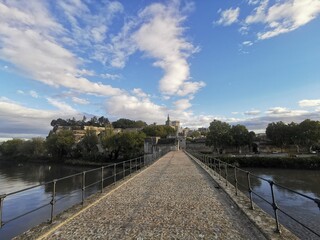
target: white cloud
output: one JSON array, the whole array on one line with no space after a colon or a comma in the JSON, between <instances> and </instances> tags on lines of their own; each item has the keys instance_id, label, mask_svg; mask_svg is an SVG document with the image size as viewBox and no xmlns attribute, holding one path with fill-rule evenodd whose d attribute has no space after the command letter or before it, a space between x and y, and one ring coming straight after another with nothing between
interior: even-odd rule
<instances>
[{"instance_id":1,"label":"white cloud","mask_svg":"<svg viewBox=\"0 0 320 240\"><path fill-rule=\"evenodd\" d=\"M242 45L245 46L252 46L253 44L253 42L251 41L246 41L242 42Z\"/></svg>"},{"instance_id":2,"label":"white cloud","mask_svg":"<svg viewBox=\"0 0 320 240\"><path fill-rule=\"evenodd\" d=\"M220 18L218 21L214 22L219 25L228 26L236 22L238 22L238 18L240 13L240 8L238 7L234 9L232 8L223 11L222 10L220 14Z\"/></svg>"},{"instance_id":3,"label":"white cloud","mask_svg":"<svg viewBox=\"0 0 320 240\"><path fill-rule=\"evenodd\" d=\"M243 113L246 115L250 115L251 116L258 115L262 112L258 110L250 110L252 111L247 111Z\"/></svg>"},{"instance_id":4,"label":"white cloud","mask_svg":"<svg viewBox=\"0 0 320 240\"><path fill-rule=\"evenodd\" d=\"M273 107L275 108L270 108L266 113L269 115L287 116L297 116L309 113L308 111L302 110L292 110L282 107Z\"/></svg>"},{"instance_id":5,"label":"white cloud","mask_svg":"<svg viewBox=\"0 0 320 240\"><path fill-rule=\"evenodd\" d=\"M106 109L108 113L116 117L125 117L130 119L139 120L143 120L149 122L159 122L159 120L164 120L166 115L168 111L166 107L158 105L152 102L147 98L140 98L135 96L131 96L126 94L127 95L122 95L116 96L109 98L106 102Z\"/></svg>"},{"instance_id":6,"label":"white cloud","mask_svg":"<svg viewBox=\"0 0 320 240\"><path fill-rule=\"evenodd\" d=\"M110 86L92 82L83 77L78 77L83 71L77 68L81 63L74 54L59 44L60 38L65 35L66 30L59 24L55 22L55 20L46 10L42 2L25 2L17 4L11 0L8 5L0 3L0 43L2 47L0 50L0 59L12 63L32 78L46 84L57 87L61 86L85 93L89 93L108 96L112 95L121 94L121 90Z\"/></svg>"},{"instance_id":7,"label":"white cloud","mask_svg":"<svg viewBox=\"0 0 320 240\"><path fill-rule=\"evenodd\" d=\"M108 79L115 80L120 78L120 76L116 74L110 74L106 73L104 74L100 74L100 78L101 77L105 79Z\"/></svg>"},{"instance_id":8,"label":"white cloud","mask_svg":"<svg viewBox=\"0 0 320 240\"><path fill-rule=\"evenodd\" d=\"M66 103L64 102L62 102L52 98L47 98L47 101L53 106L66 113L73 114L77 114L77 110L76 110Z\"/></svg>"},{"instance_id":9,"label":"white cloud","mask_svg":"<svg viewBox=\"0 0 320 240\"><path fill-rule=\"evenodd\" d=\"M17 90L17 93L20 94L25 94L23 90Z\"/></svg>"},{"instance_id":10,"label":"white cloud","mask_svg":"<svg viewBox=\"0 0 320 240\"><path fill-rule=\"evenodd\" d=\"M70 99L72 99L72 101L78 104L85 105L90 103L88 100L80 98L74 96Z\"/></svg>"},{"instance_id":11,"label":"white cloud","mask_svg":"<svg viewBox=\"0 0 320 240\"><path fill-rule=\"evenodd\" d=\"M29 92L30 96L34 98L38 98L39 96L37 92L33 90L30 90Z\"/></svg>"},{"instance_id":12,"label":"white cloud","mask_svg":"<svg viewBox=\"0 0 320 240\"><path fill-rule=\"evenodd\" d=\"M139 16L143 23L139 29L133 34L133 39L139 50L145 53L149 57L154 58L158 61L154 62L154 66L162 68L165 74L160 81L160 91L165 95L171 95L178 94L182 96L189 94L193 94L205 84L199 83L189 81L190 77L190 68L187 59L190 55L199 50L183 38L184 29L181 25L185 17L182 16L175 1L167 6L159 3L153 4L147 7L141 12Z\"/></svg>"},{"instance_id":13,"label":"white cloud","mask_svg":"<svg viewBox=\"0 0 320 240\"><path fill-rule=\"evenodd\" d=\"M290 32L308 23L317 17L320 13L320 0L290 0L278 1L273 5L269 7L269 0L263 0L257 8L255 9L253 14L248 16L245 20L245 23L249 25L252 24L261 23L265 25L265 31L260 31L257 35L259 40L267 39L285 33Z\"/></svg>"},{"instance_id":14,"label":"white cloud","mask_svg":"<svg viewBox=\"0 0 320 240\"><path fill-rule=\"evenodd\" d=\"M46 136L51 129L50 123L52 119L61 118L81 117L81 114L74 112L69 112L65 109L60 109L63 108L62 104L58 110L45 110L26 107L7 98L1 97L0 100L0 137L13 137L28 138L41 135L42 136Z\"/></svg>"},{"instance_id":15,"label":"white cloud","mask_svg":"<svg viewBox=\"0 0 320 240\"><path fill-rule=\"evenodd\" d=\"M143 90L139 88L135 88L131 91L132 93L132 94L136 96L142 98L146 98L150 96L144 92L143 91Z\"/></svg>"},{"instance_id":16,"label":"white cloud","mask_svg":"<svg viewBox=\"0 0 320 240\"><path fill-rule=\"evenodd\" d=\"M299 101L299 106L302 107L315 107L320 106L320 99L311 99L307 100L303 100Z\"/></svg>"},{"instance_id":17,"label":"white cloud","mask_svg":"<svg viewBox=\"0 0 320 240\"><path fill-rule=\"evenodd\" d=\"M189 99L181 99L176 101L175 100L174 104L177 110L182 111L183 111L191 107L193 105L191 104Z\"/></svg>"}]
</instances>

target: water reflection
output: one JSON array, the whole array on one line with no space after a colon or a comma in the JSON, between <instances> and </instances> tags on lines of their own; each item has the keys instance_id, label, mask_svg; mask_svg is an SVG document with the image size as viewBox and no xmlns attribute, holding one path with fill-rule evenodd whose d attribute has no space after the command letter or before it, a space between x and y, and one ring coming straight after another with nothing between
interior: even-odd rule
<instances>
[{"instance_id":1,"label":"water reflection","mask_svg":"<svg viewBox=\"0 0 320 240\"><path fill-rule=\"evenodd\" d=\"M319 198L320 194L320 171L302 170L266 169L254 169L250 168L245 170L249 171L259 177L269 180L271 180L281 185L314 198ZM320 233L320 228L319 224L320 220L320 210L318 206L315 202L290 191L278 186L274 186L274 192L277 204L281 209L296 219L317 232ZM272 198L270 184L267 182L255 177L250 177L251 185L253 190L257 195L253 194L254 201L264 210L272 216L274 215L273 209L267 202L272 203ZM309 232L284 214L280 212L279 215L280 222L301 238L318 239L315 235ZM246 173L239 173L238 178L241 184L241 189L247 194L248 192Z\"/></svg>"}]
</instances>

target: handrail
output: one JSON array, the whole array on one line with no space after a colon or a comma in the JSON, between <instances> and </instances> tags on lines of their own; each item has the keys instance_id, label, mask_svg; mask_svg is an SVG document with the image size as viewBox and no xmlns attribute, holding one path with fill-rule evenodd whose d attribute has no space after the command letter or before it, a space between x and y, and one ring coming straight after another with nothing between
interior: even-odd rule
<instances>
[{"instance_id":1,"label":"handrail","mask_svg":"<svg viewBox=\"0 0 320 240\"><path fill-rule=\"evenodd\" d=\"M237 196L237 194L239 185L247 189L249 196L250 203L250 207L253 211L253 201L252 194L258 197L272 207L274 215L276 231L274 232L280 233L279 221L278 216L278 211L279 211L297 223L305 229L314 234L315 236L320 237L320 233L313 229L312 229L281 208L277 204L277 200L274 191L274 186L284 189L314 202L318 206L320 211L320 199L314 198L311 197L270 180L256 175L250 172L240 168L234 165L230 164L208 155L202 154L198 152L194 152L186 151L187 154L201 161L205 166L210 168L214 173L218 174L219 179L220 181L222 177L226 179L226 186L228 182L232 184L228 179L228 173L226 169L224 173L222 173L221 166L229 167L234 169L234 182L235 192ZM268 183L270 187L271 197L271 201L266 199L252 189L250 179L252 177ZM247 186L239 183L237 175L237 171L244 172L247 176Z\"/></svg>"},{"instance_id":2,"label":"handrail","mask_svg":"<svg viewBox=\"0 0 320 240\"><path fill-rule=\"evenodd\" d=\"M109 186L104 184L106 180L113 179L113 184L116 184L119 180L124 179L128 176L137 171L147 167L164 155L170 151L165 151L161 152L157 152L153 154L138 157L120 162L111 164L97 168L92 169L84 171L49 181L16 191L5 194L0 195L0 230L5 225L29 214L39 210L51 204L50 212L50 216L49 223L52 223L55 216L55 203L65 198L73 195L72 191L66 195L56 199L57 183L63 180L69 179L77 176L81 176L81 188L75 191L81 191L81 202L83 205L86 198L86 189L95 185L101 184L101 188L94 193L99 191L102 193L104 187ZM40 206L22 213L17 216L11 216L11 218L5 221L3 219L3 215L5 199L9 196L15 195L41 186L48 186L52 185L52 194L49 202L44 204ZM86 185L86 173L94 172L95 171L99 171L101 175L99 180L92 183ZM105 177L104 172L105 169L110 169L113 175ZM121 171L118 171L118 168L121 168Z\"/></svg>"}]
</instances>

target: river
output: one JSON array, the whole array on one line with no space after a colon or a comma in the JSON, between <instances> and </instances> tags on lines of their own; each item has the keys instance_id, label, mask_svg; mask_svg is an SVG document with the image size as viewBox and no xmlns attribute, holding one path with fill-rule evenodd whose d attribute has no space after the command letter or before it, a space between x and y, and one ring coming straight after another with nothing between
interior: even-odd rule
<instances>
[{"instance_id":1,"label":"river","mask_svg":"<svg viewBox=\"0 0 320 240\"><path fill-rule=\"evenodd\" d=\"M18 235L32 227L49 220L51 215L51 205L49 204L52 198L53 183L49 183L14 195L6 196L3 202L3 206L2 219L4 224L0 231L0 240L10 239ZM72 166L57 164L39 164L27 163L23 164L19 163L0 162L0 195L10 193L33 186L53 181L52 180L79 173L91 169L87 167ZM54 212L55 215L72 206L82 201L82 173L71 178L63 180L57 182L56 187L56 201ZM101 170L91 172L87 172L85 178L86 186L93 185L85 190L85 196L87 197L101 189L101 183L93 184L93 183L100 181L101 177ZM104 179L113 174L112 168L104 170ZM20 215L37 208L41 208L40 209L25 216L19 217ZM104 181L104 186L109 184L114 180L110 178Z\"/></svg>"},{"instance_id":2,"label":"river","mask_svg":"<svg viewBox=\"0 0 320 240\"><path fill-rule=\"evenodd\" d=\"M271 180L281 185L301 193L310 197L320 199L320 170L304 170L282 169L248 168L244 170L247 170L255 175L265 179ZM298 195L282 188L274 186L274 192L277 205L287 213L315 231L320 234L320 207L313 201ZM320 239L318 237L301 226L279 211L279 222L284 225L302 239ZM251 185L254 191L270 202L272 202L272 198L270 184L267 182L254 177L250 177ZM257 196L253 194L253 199L255 203L272 216L275 216L272 207L267 203ZM244 174L240 177L242 184L247 185L246 175L245 177Z\"/></svg>"},{"instance_id":3,"label":"river","mask_svg":"<svg viewBox=\"0 0 320 240\"><path fill-rule=\"evenodd\" d=\"M0 231L0 239L10 239L15 236L40 223L46 221L50 218L50 205L47 205L35 212L9 222L8 221L23 213L42 206L49 203L52 197L52 185L44 185L28 191L6 197L3 206L3 220L5 224ZM55 179L84 171L90 169L85 167L66 166L54 164L30 164L6 163L0 162L0 194L6 194ZM266 169L245 169L259 176L271 180L307 195L316 198L320 198L320 171L302 170ZM320 232L320 210L315 203L304 199L287 191L281 189L275 188L275 193L278 205L305 223L310 227ZM55 212L56 214L77 203L81 202L81 188L82 176L78 175L71 179L58 183L56 187L57 193L57 199L64 200L57 202ZM251 177L252 189L271 201L270 188L268 183ZM300 228L286 217L280 214L280 221L301 238L312 238L314 237L305 230ZM86 184L94 183L102 177L96 172L86 174ZM254 199L261 208L272 215L272 210L270 206L266 204L255 196ZM91 188L86 190L86 196L97 191L101 188L100 184L94 184ZM104 177L113 175L111 169L110 172L106 172ZM242 176L244 183L246 176Z\"/></svg>"}]
</instances>

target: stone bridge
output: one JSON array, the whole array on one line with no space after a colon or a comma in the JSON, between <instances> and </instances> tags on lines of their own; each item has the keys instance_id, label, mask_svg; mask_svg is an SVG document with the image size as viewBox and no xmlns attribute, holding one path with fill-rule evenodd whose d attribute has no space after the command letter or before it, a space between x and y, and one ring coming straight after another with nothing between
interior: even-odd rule
<instances>
[{"instance_id":1,"label":"stone bridge","mask_svg":"<svg viewBox=\"0 0 320 240\"><path fill-rule=\"evenodd\" d=\"M62 217L58 217L52 225L43 225L27 232L16 239L154 239L295 239L294 235L267 234L247 217L244 213L221 188L215 180L195 161L190 158L182 151L171 151L149 167L130 178L121 182L112 189L101 195L73 213L67 212Z\"/></svg>"}]
</instances>

